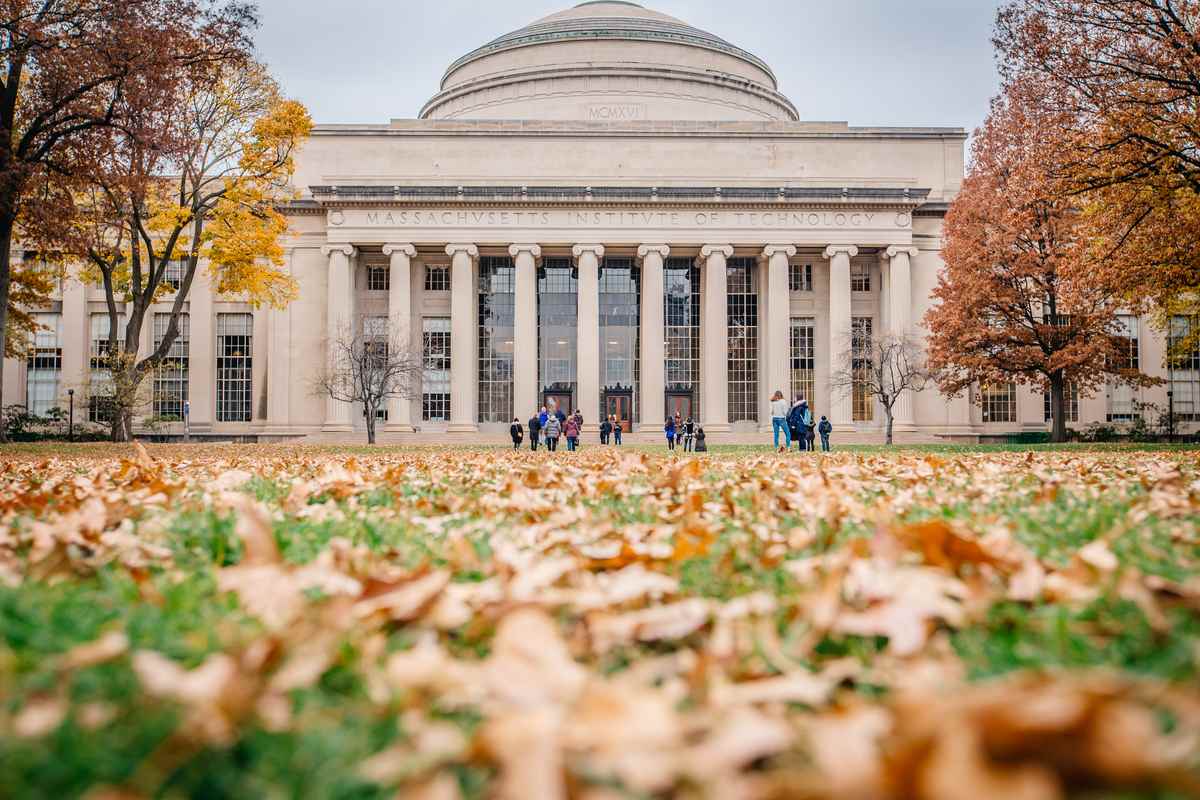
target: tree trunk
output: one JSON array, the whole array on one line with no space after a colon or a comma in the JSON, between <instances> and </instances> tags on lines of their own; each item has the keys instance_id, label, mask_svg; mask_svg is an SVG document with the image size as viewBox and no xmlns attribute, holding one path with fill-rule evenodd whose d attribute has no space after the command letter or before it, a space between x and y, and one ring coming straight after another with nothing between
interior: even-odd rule
<instances>
[{"instance_id":1,"label":"tree trunk","mask_svg":"<svg viewBox=\"0 0 1200 800\"><path fill-rule=\"evenodd\" d=\"M376 409L368 407L367 410L366 422L368 441L369 445L376 445Z\"/></svg>"},{"instance_id":2,"label":"tree trunk","mask_svg":"<svg viewBox=\"0 0 1200 800\"><path fill-rule=\"evenodd\" d=\"M892 409L889 405L884 407L886 420L886 445L890 447L893 445L893 431L894 417Z\"/></svg>"},{"instance_id":3,"label":"tree trunk","mask_svg":"<svg viewBox=\"0 0 1200 800\"><path fill-rule=\"evenodd\" d=\"M1062 443L1067 441L1066 416L1065 379L1064 373L1060 370L1051 375L1051 403L1052 421L1051 442L1056 443Z\"/></svg>"},{"instance_id":4,"label":"tree trunk","mask_svg":"<svg viewBox=\"0 0 1200 800\"><path fill-rule=\"evenodd\" d=\"M10 213L0 214L0 443L7 442L6 425L3 414L4 404L3 390L4 388L3 371L4 354L6 349L6 340L8 313L8 304L11 286L11 267L10 260L14 215Z\"/></svg>"}]
</instances>

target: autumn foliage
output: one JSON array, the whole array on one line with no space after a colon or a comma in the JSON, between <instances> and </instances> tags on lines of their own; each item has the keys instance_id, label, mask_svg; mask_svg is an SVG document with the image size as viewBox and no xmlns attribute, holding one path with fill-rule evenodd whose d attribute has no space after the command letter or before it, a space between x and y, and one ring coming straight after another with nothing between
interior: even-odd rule
<instances>
[{"instance_id":1,"label":"autumn foliage","mask_svg":"<svg viewBox=\"0 0 1200 800\"><path fill-rule=\"evenodd\" d=\"M1098 267L1076 199L1063 190L1054 170L1064 157L1061 135L1064 114L1050 113L1034 101L1041 87L1032 81L1014 85L993 103L990 114L974 140L970 171L945 220L945 268L933 293L938 303L927 313L930 364L944 393L957 394L974 385L1017 383L1051 391L1055 441L1065 440L1065 394L1070 385L1085 395L1111 379L1147 384L1149 379L1139 373L1122 370L1116 316L1121 300L1096 274Z\"/></svg>"}]
</instances>

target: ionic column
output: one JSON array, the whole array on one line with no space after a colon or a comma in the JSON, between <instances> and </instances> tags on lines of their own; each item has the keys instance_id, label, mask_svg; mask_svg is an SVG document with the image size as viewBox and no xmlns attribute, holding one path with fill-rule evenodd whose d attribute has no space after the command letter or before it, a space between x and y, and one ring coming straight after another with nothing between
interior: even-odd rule
<instances>
[{"instance_id":1,"label":"ionic column","mask_svg":"<svg viewBox=\"0 0 1200 800\"><path fill-rule=\"evenodd\" d=\"M769 245L763 249L763 256L767 261L766 302L766 357L767 397L772 397L775 391L782 391L790 403L794 399L791 395L790 342L790 310L789 259L797 253L796 247L789 245ZM811 404L813 398L807 398Z\"/></svg>"},{"instance_id":2,"label":"ionic column","mask_svg":"<svg viewBox=\"0 0 1200 800\"><path fill-rule=\"evenodd\" d=\"M704 347L704 369L702 411L706 433L728 431L728 351L727 260L735 250L731 245L705 245L700 252L704 263L704 301L702 334Z\"/></svg>"},{"instance_id":3,"label":"ionic column","mask_svg":"<svg viewBox=\"0 0 1200 800\"><path fill-rule=\"evenodd\" d=\"M851 292L850 259L858 255L858 248L851 245L835 245L827 248L823 256L830 261L829 331L826 339L830 344L831 374L835 374L847 367L847 355L850 349L851 319ZM831 423L839 430L853 429L852 397L850 392L842 388L831 389L829 404Z\"/></svg>"},{"instance_id":4,"label":"ionic column","mask_svg":"<svg viewBox=\"0 0 1200 800\"><path fill-rule=\"evenodd\" d=\"M578 394L577 405L583 416L585 427L589 430L598 429L600 408L600 348L599 325L599 261L605 253L604 245L576 245L573 250L578 272L577 357L578 372L577 377Z\"/></svg>"},{"instance_id":5,"label":"ionic column","mask_svg":"<svg viewBox=\"0 0 1200 800\"><path fill-rule=\"evenodd\" d=\"M513 376L514 380L514 415L523 421L540 408L538 393L538 338L537 315L537 261L541 256L541 247L535 244L512 244L509 249L510 256L514 258L515 272Z\"/></svg>"},{"instance_id":6,"label":"ionic column","mask_svg":"<svg viewBox=\"0 0 1200 800\"><path fill-rule=\"evenodd\" d=\"M664 294L664 261L671 251L667 245L644 245L638 248L638 256L642 263L641 271L640 332L640 384L638 388L640 398L641 424L651 430L665 415L665 343Z\"/></svg>"},{"instance_id":7,"label":"ionic column","mask_svg":"<svg viewBox=\"0 0 1200 800\"><path fill-rule=\"evenodd\" d=\"M475 244L451 244L446 247L446 254L451 257L451 402L449 432L474 432L478 430L477 418L478 334L476 319L475 262L479 253Z\"/></svg>"},{"instance_id":8,"label":"ionic column","mask_svg":"<svg viewBox=\"0 0 1200 800\"><path fill-rule=\"evenodd\" d=\"M390 243L383 246L383 253L390 257L389 288L389 339L399 350L399 354L414 358L419 358L421 354L413 351L411 324L411 263L417 249L410 243ZM411 422L412 394L417 388L411 386L405 396L389 399L388 418L384 431L396 433L412 432L413 428Z\"/></svg>"},{"instance_id":9,"label":"ionic column","mask_svg":"<svg viewBox=\"0 0 1200 800\"><path fill-rule=\"evenodd\" d=\"M912 296L911 261L918 253L917 248L892 246L881 255L890 262L890 273L887 318L889 332L896 337L905 338L912 335ZM915 419L912 392L903 392L895 404L895 428L911 430L915 428Z\"/></svg>"},{"instance_id":10,"label":"ionic column","mask_svg":"<svg viewBox=\"0 0 1200 800\"><path fill-rule=\"evenodd\" d=\"M339 338L354 335L353 302L353 258L356 252L353 246L346 244L324 246L323 253L328 257L327 280L326 356L327 366L332 366L335 352L334 344ZM327 432L353 432L351 403L326 398L326 416L322 431Z\"/></svg>"}]
</instances>

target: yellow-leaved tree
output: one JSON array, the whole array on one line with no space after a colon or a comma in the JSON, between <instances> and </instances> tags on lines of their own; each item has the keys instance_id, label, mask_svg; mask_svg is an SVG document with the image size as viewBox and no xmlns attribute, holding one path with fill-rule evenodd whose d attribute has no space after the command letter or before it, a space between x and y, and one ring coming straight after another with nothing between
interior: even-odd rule
<instances>
[{"instance_id":1,"label":"yellow-leaved tree","mask_svg":"<svg viewBox=\"0 0 1200 800\"><path fill-rule=\"evenodd\" d=\"M288 225L278 206L296 195L291 185L294 151L312 130L309 114L301 103L286 98L261 64L246 63L189 80L173 108L131 110L130 130L157 128L154 147L144 147L145 136L114 134L98 162L101 166L77 185L78 223L67 250L86 265L80 279L103 286L107 303L109 339L101 357L109 380L89 388L90 402L99 404L109 418L114 442L131 439L134 412L146 403L145 378L166 361L181 331L181 319L198 270L205 269L214 291L257 307L283 307L297 296L297 287L285 269L281 239ZM153 310L169 312L167 328L151 352L138 354L142 331Z\"/></svg>"}]
</instances>

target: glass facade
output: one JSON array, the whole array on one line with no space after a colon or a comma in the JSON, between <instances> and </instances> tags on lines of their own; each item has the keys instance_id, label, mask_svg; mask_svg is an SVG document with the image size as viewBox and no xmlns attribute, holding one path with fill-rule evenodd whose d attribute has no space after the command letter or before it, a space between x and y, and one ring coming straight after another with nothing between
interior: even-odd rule
<instances>
[{"instance_id":1,"label":"glass facade","mask_svg":"<svg viewBox=\"0 0 1200 800\"><path fill-rule=\"evenodd\" d=\"M1121 340L1120 345L1121 354L1115 365L1115 369L1135 371L1140 369L1139 344L1139 332L1138 317L1131 315L1117 315L1118 330L1117 335ZM1132 421L1137 415L1136 390L1132 385L1110 380L1107 386L1107 420L1111 422L1123 422Z\"/></svg>"},{"instance_id":2,"label":"glass facade","mask_svg":"<svg viewBox=\"0 0 1200 800\"><path fill-rule=\"evenodd\" d=\"M1072 382L1067 382L1065 386L1066 423L1075 423L1079 422L1079 395L1078 386ZM1044 419L1045 423L1051 423L1053 418L1052 399L1051 392L1047 391L1044 394Z\"/></svg>"},{"instance_id":3,"label":"glass facade","mask_svg":"<svg viewBox=\"0 0 1200 800\"><path fill-rule=\"evenodd\" d=\"M1017 421L1016 397L1016 386L1012 382L998 385L986 385L981 387L982 419L984 423L1011 423Z\"/></svg>"},{"instance_id":4,"label":"glass facade","mask_svg":"<svg viewBox=\"0 0 1200 800\"><path fill-rule=\"evenodd\" d=\"M478 381L478 422L483 423L508 423L514 418L513 375L515 309L515 271L513 260L508 257L485 256L480 259L478 287L479 364Z\"/></svg>"},{"instance_id":5,"label":"glass facade","mask_svg":"<svg viewBox=\"0 0 1200 800\"><path fill-rule=\"evenodd\" d=\"M163 361L155 371L153 381L153 415L183 420L183 407L188 398L189 368L189 348L190 316L183 312L178 319L178 334ZM170 313L155 313L153 320L153 346L157 349L165 338L171 317Z\"/></svg>"},{"instance_id":6,"label":"glass facade","mask_svg":"<svg viewBox=\"0 0 1200 800\"><path fill-rule=\"evenodd\" d=\"M547 397L553 397L572 408L561 409L569 413L577 404L577 329L578 287L577 272L570 258L547 257L538 271L538 373L543 403Z\"/></svg>"},{"instance_id":7,"label":"glass facade","mask_svg":"<svg viewBox=\"0 0 1200 800\"><path fill-rule=\"evenodd\" d=\"M110 369L110 318L107 312L91 314L90 321L89 373L88 404L88 421L96 423L111 423L113 415L113 387ZM125 325L124 316L120 315L117 322L118 338Z\"/></svg>"},{"instance_id":8,"label":"glass facade","mask_svg":"<svg viewBox=\"0 0 1200 800\"><path fill-rule=\"evenodd\" d=\"M444 422L449 420L450 404L451 325L449 317L423 318L422 350L425 368L422 377L422 421Z\"/></svg>"},{"instance_id":9,"label":"glass facade","mask_svg":"<svg viewBox=\"0 0 1200 800\"><path fill-rule=\"evenodd\" d=\"M27 367L26 408L29 413L44 417L49 410L60 406L59 395L62 360L61 313L39 313L32 316L39 327L33 335L33 345L28 354Z\"/></svg>"},{"instance_id":10,"label":"glass facade","mask_svg":"<svg viewBox=\"0 0 1200 800\"><path fill-rule=\"evenodd\" d=\"M216 329L216 420L223 422L249 422L252 418L252 348L253 315L249 313L217 313Z\"/></svg>"},{"instance_id":11,"label":"glass facade","mask_svg":"<svg viewBox=\"0 0 1200 800\"><path fill-rule=\"evenodd\" d=\"M667 258L664 265L665 376L666 393L678 395L689 395L693 418L700 418L699 376L701 331L700 271L691 258ZM649 403L658 401L648 397L643 406L645 419L656 423L657 417Z\"/></svg>"},{"instance_id":12,"label":"glass facade","mask_svg":"<svg viewBox=\"0 0 1200 800\"><path fill-rule=\"evenodd\" d=\"M852 394L852 404L853 422L869 422L874 420L874 397L869 388L869 373L873 357L873 319L869 317L854 317L852 321L852 367L853 371Z\"/></svg>"},{"instance_id":13,"label":"glass facade","mask_svg":"<svg viewBox=\"0 0 1200 800\"><path fill-rule=\"evenodd\" d=\"M727 265L728 351L728 410L730 422L758 421L758 334L759 317L758 300L757 260L753 258L730 258Z\"/></svg>"},{"instance_id":14,"label":"glass facade","mask_svg":"<svg viewBox=\"0 0 1200 800\"><path fill-rule=\"evenodd\" d=\"M1172 317L1168 334L1168 361L1169 389L1172 394L1172 403L1175 419L1181 421L1200 421L1200 316L1177 315Z\"/></svg>"},{"instance_id":15,"label":"glass facade","mask_svg":"<svg viewBox=\"0 0 1200 800\"><path fill-rule=\"evenodd\" d=\"M798 397L808 400L811 408L815 406L815 319L810 317L793 317L790 321L790 352L791 396L789 402Z\"/></svg>"},{"instance_id":16,"label":"glass facade","mask_svg":"<svg viewBox=\"0 0 1200 800\"><path fill-rule=\"evenodd\" d=\"M617 395L626 395L633 399L635 420L639 418L640 405L639 340L640 312L640 271L631 257L606 257L601 263L599 277L599 331L602 356L600 365L601 409L606 407L605 397Z\"/></svg>"}]
</instances>

